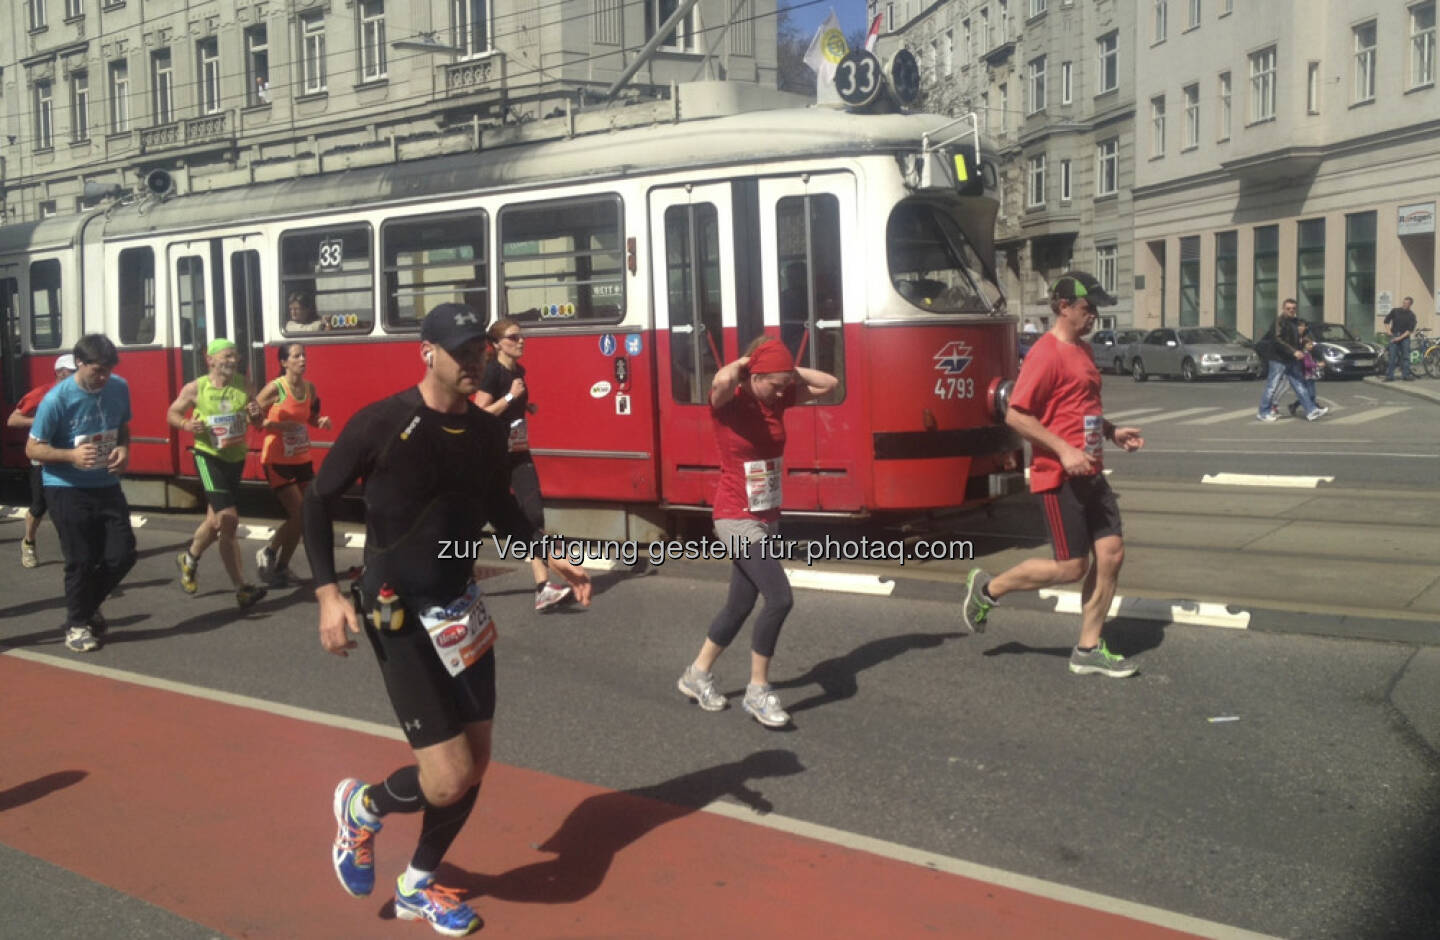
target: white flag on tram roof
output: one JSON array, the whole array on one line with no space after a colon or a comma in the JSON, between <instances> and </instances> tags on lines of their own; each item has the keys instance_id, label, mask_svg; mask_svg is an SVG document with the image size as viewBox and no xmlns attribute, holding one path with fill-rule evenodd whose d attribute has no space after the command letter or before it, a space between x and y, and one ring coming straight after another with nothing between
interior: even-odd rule
<instances>
[{"instance_id":1,"label":"white flag on tram roof","mask_svg":"<svg viewBox=\"0 0 1440 940\"><path fill-rule=\"evenodd\" d=\"M817 73L817 103L839 102L840 98L834 86L834 79L837 66L848 52L848 46L835 13L832 7L828 16L818 29L804 56L803 63Z\"/></svg>"}]
</instances>

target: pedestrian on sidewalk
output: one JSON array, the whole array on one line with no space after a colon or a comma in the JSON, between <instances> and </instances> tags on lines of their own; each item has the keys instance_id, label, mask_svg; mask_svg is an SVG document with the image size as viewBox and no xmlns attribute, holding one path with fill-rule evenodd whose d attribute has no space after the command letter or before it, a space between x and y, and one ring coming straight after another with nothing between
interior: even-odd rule
<instances>
[{"instance_id":1,"label":"pedestrian on sidewalk","mask_svg":"<svg viewBox=\"0 0 1440 940\"><path fill-rule=\"evenodd\" d=\"M1388 349L1389 361L1385 382L1392 382L1398 365L1403 381L1412 381L1413 377L1410 368L1411 338L1417 326L1417 319L1412 309L1413 297L1406 296L1399 307L1391 308L1382 322L1389 328L1390 342Z\"/></svg>"},{"instance_id":2,"label":"pedestrian on sidewalk","mask_svg":"<svg viewBox=\"0 0 1440 940\"><path fill-rule=\"evenodd\" d=\"M261 427L265 431L259 458L267 480L286 514L286 519L277 529L268 543L256 552L257 576L263 585L280 587L290 583L289 563L302 534L301 508L304 491L314 477L309 428L328 429L331 425L329 417L321 414L319 395L315 385L304 378L308 361L303 343L287 342L276 348L282 375L266 385L257 397L257 403L264 416Z\"/></svg>"},{"instance_id":3,"label":"pedestrian on sidewalk","mask_svg":"<svg viewBox=\"0 0 1440 940\"><path fill-rule=\"evenodd\" d=\"M72 351L76 369L71 377L56 384L40 403L26 443L26 457L43 465L44 495L58 533L64 560L66 622L63 630L65 646L73 652L97 651L109 627L99 607L135 564L137 552L127 504L119 480L128 462L130 397L126 380L112 374L119 358L114 344L100 333L83 336Z\"/></svg>"},{"instance_id":4,"label":"pedestrian on sidewalk","mask_svg":"<svg viewBox=\"0 0 1440 940\"><path fill-rule=\"evenodd\" d=\"M1122 678L1135 674L1136 664L1108 650L1101 633L1114 594L1125 551L1118 502L1103 473L1103 440L1109 440L1130 453L1144 446L1137 427L1117 427L1103 418L1100 376L1084 336L1094 327L1096 307L1116 304L1092 275L1076 270L1062 275L1052 287L1050 302L1056 324L1036 342L1021 369L1006 416L1006 423L1032 444L1030 487L1040 503L1052 543L1053 559L1032 558L992 577L979 567L970 571L962 613L964 624L972 631L984 631L990 610L1009 592L1034 590L1083 580L1081 633L1069 661L1070 672Z\"/></svg>"},{"instance_id":5,"label":"pedestrian on sidewalk","mask_svg":"<svg viewBox=\"0 0 1440 940\"><path fill-rule=\"evenodd\" d=\"M28 476L30 487L30 504L26 511L21 546L21 563L23 568L34 568L38 566L36 542L40 522L47 510L44 490L42 465L32 460ZM68 353L57 357L54 364L55 381L48 385L36 386L24 395L7 419L7 427L27 431L33 425L40 403L49 391L76 372L73 355Z\"/></svg>"},{"instance_id":6,"label":"pedestrian on sidewalk","mask_svg":"<svg viewBox=\"0 0 1440 940\"><path fill-rule=\"evenodd\" d=\"M1281 382L1288 381L1305 411L1306 420L1316 420L1328 413L1328 408L1319 405L1304 384L1302 368L1304 353L1300 339L1297 317L1299 304L1292 298L1287 298L1282 304L1280 315L1267 333L1257 344L1257 350L1268 363L1268 373L1256 419L1265 422L1273 422L1279 419L1272 407Z\"/></svg>"},{"instance_id":7,"label":"pedestrian on sidewalk","mask_svg":"<svg viewBox=\"0 0 1440 940\"><path fill-rule=\"evenodd\" d=\"M756 620L751 643L750 679L741 706L766 728L781 728L791 721L769 683L769 669L781 628L793 604L789 582L779 558L767 552L768 539L779 534L785 440L784 412L791 406L825 396L839 386L837 377L821 371L797 366L788 348L780 340L761 335L752 344L747 354L718 370L711 383L710 406L721 465L713 512L716 535L730 553L732 564L728 600L712 622L696 658L676 682L680 691L708 712L726 708L726 698L715 689L711 671L716 660L732 642L761 595L765 604Z\"/></svg>"},{"instance_id":8,"label":"pedestrian on sidewalk","mask_svg":"<svg viewBox=\"0 0 1440 940\"><path fill-rule=\"evenodd\" d=\"M346 657L363 625L374 650L389 697L415 759L374 785L350 777L338 783L332 803L338 831L332 850L332 864L345 891L356 897L368 896L374 888L374 839L388 813L422 813L421 834L408 868L397 880L394 911L403 920L425 919L439 932L458 937L477 929L481 921L455 890L435 883L435 870L470 815L490 756L495 702L495 626L488 616L468 553L452 550L481 540L487 520L502 534L526 541L540 537L511 493L505 426L468 400L478 388L486 341L481 316L465 305L447 302L432 309L422 322L420 352L426 371L419 385L362 408L342 430L304 499L305 547L316 586L321 644L326 651ZM349 599L340 594L335 567L333 523L345 493L362 477L366 524L365 568ZM557 556L552 567L567 580L580 604L588 606L592 586L584 570Z\"/></svg>"}]
</instances>

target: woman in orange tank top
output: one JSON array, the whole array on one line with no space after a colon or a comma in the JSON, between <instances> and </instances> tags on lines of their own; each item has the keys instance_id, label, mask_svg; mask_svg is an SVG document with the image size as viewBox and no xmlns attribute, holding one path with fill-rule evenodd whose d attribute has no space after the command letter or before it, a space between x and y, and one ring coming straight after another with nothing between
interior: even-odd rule
<instances>
[{"instance_id":1,"label":"woman in orange tank top","mask_svg":"<svg viewBox=\"0 0 1440 940\"><path fill-rule=\"evenodd\" d=\"M269 544L257 551L257 568L263 583L282 587L290 578L288 565L302 534L301 509L304 490L314 476L308 428L329 429L330 419L320 414L320 401L315 386L304 378L307 360L303 344L287 343L276 348L283 375L266 385L256 398L265 416L263 427L265 433L260 458L268 481L286 512L286 520L276 531Z\"/></svg>"}]
</instances>

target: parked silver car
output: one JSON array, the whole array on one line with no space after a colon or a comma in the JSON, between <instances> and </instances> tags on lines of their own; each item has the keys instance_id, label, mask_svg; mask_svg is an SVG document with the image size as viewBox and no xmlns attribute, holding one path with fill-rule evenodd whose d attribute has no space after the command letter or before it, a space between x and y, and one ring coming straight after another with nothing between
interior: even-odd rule
<instances>
[{"instance_id":1,"label":"parked silver car","mask_svg":"<svg viewBox=\"0 0 1440 940\"><path fill-rule=\"evenodd\" d=\"M1186 328L1162 328L1150 331L1140 342L1131 344L1127 352L1128 368L1136 382L1144 382L1149 375L1178 375L1188 382L1200 377L1225 375L1256 378L1262 373L1262 362L1254 350L1230 341L1223 333L1212 327L1190 327Z\"/></svg>"},{"instance_id":2,"label":"parked silver car","mask_svg":"<svg viewBox=\"0 0 1440 940\"><path fill-rule=\"evenodd\" d=\"M1117 330L1106 329L1095 332L1089 340L1093 361L1101 372L1113 370L1117 375L1127 374L1126 348L1131 344L1140 341L1145 335L1144 331L1131 329Z\"/></svg>"}]
</instances>

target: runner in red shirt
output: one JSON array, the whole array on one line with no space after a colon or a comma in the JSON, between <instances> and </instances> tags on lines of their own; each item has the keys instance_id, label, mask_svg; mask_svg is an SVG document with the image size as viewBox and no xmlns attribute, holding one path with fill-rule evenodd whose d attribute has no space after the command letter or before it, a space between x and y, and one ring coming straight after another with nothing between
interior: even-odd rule
<instances>
[{"instance_id":1,"label":"runner in red shirt","mask_svg":"<svg viewBox=\"0 0 1440 940\"><path fill-rule=\"evenodd\" d=\"M1103 474L1103 441L1107 439L1129 452L1144 446L1139 428L1117 427L1104 419L1101 403L1101 380L1088 344L1082 338L1093 328L1097 306L1116 303L1092 275L1074 270L1059 277L1051 292L1051 308L1057 321L1050 331L1035 343L1024 361L1005 421L1032 444L1030 488L1039 500L1053 546L1053 560L1033 558L992 577L978 567L970 571L962 616L969 629L983 631L988 613L1004 594L1083 580L1081 637L1070 658L1070 672L1125 678L1138 671L1134 663L1110 652L1101 637L1103 623L1112 601L1124 553L1121 521L1116 499Z\"/></svg>"},{"instance_id":2,"label":"runner in red shirt","mask_svg":"<svg viewBox=\"0 0 1440 940\"><path fill-rule=\"evenodd\" d=\"M47 510L42 481L42 466L33 461L29 473L31 502L25 516L25 527L21 545L21 567L35 568L38 564L35 542L40 522ZM25 394L7 419L7 426L28 432L41 402L49 391L76 371L73 354L65 354L57 357L54 364L55 382L45 386L37 386Z\"/></svg>"},{"instance_id":3,"label":"runner in red shirt","mask_svg":"<svg viewBox=\"0 0 1440 940\"><path fill-rule=\"evenodd\" d=\"M786 438L783 413L793 405L824 396L838 386L838 378L820 371L796 366L789 350L778 340L761 335L742 357L720 369L713 379L709 400L722 469L713 508L716 534L733 558L728 601L712 623L696 658L677 681L678 689L707 712L725 709L726 698L716 690L710 669L733 640L761 594L766 602L754 625L750 678L743 701L744 710L766 727L781 728L790 721L769 684L768 672L781 627L793 604L788 580L779 559L763 540L777 535L782 501L783 455Z\"/></svg>"}]
</instances>

